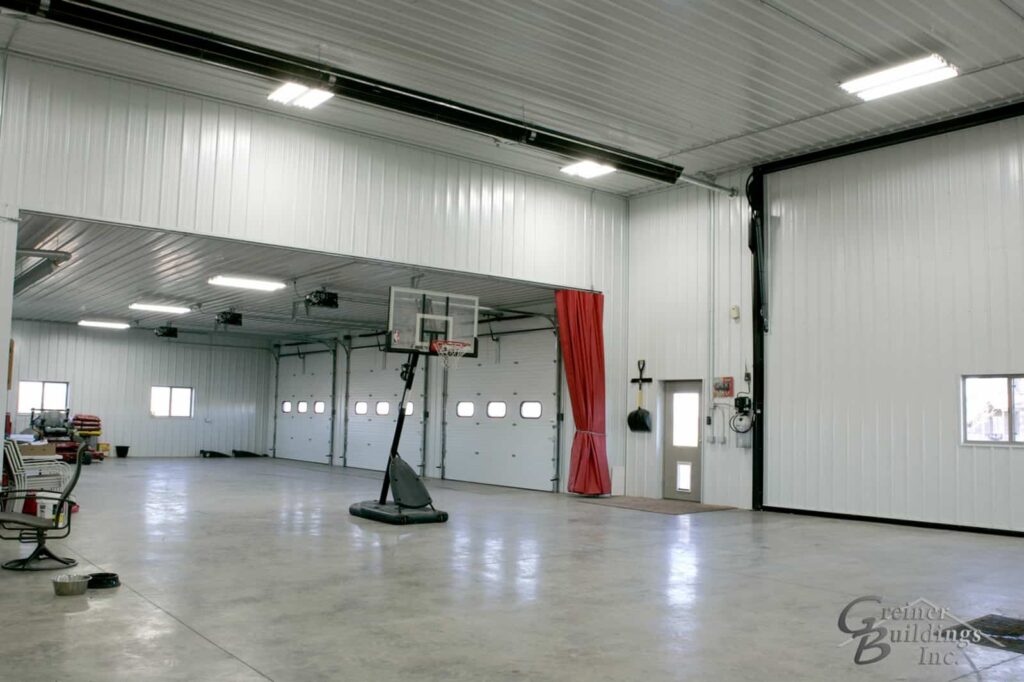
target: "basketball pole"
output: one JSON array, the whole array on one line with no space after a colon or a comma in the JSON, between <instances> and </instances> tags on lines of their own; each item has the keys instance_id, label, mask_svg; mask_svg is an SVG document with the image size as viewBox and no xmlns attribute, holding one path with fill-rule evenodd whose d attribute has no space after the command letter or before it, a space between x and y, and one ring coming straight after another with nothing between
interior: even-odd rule
<instances>
[{"instance_id":1,"label":"basketball pole","mask_svg":"<svg viewBox=\"0 0 1024 682\"><path fill-rule=\"evenodd\" d=\"M392 443L385 470L379 502L380 506L386 504L390 483L390 470L392 458L399 456L398 450L406 416L406 397L412 387L420 353L416 352L410 352L408 361L404 364L401 376L405 381L402 397L399 406L399 412Z\"/></svg>"}]
</instances>

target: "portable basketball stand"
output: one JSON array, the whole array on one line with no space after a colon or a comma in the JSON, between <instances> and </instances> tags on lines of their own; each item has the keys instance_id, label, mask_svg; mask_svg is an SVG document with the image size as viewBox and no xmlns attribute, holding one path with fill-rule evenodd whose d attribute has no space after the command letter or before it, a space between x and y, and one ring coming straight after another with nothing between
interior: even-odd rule
<instances>
[{"instance_id":1,"label":"portable basketball stand","mask_svg":"<svg viewBox=\"0 0 1024 682\"><path fill-rule=\"evenodd\" d=\"M461 296L393 287L390 296L387 350L393 352L408 352L408 359L402 366L401 377L404 383L395 430L386 466L379 499L353 503L349 509L351 515L395 525L441 523L448 521L448 513L434 508L431 497L421 478L398 452L406 415L406 398L412 388L420 354L443 356L447 368L450 354L475 356L475 345L478 301L475 297ZM456 325L451 299L463 299L468 303L459 307L471 309L472 327L464 333L475 339L473 343L448 338L455 336ZM393 499L388 503L389 488ZM467 324L464 318L459 324Z\"/></svg>"},{"instance_id":2,"label":"portable basketball stand","mask_svg":"<svg viewBox=\"0 0 1024 682\"><path fill-rule=\"evenodd\" d=\"M440 523L448 520L448 512L434 509L431 497L420 477L407 462L400 457L398 450L406 415L406 397L413 384L420 353L412 352L403 367L401 375L405 382L394 435L379 498L352 504L349 511L352 515L396 525L427 523ZM389 487L395 501L387 502Z\"/></svg>"}]
</instances>

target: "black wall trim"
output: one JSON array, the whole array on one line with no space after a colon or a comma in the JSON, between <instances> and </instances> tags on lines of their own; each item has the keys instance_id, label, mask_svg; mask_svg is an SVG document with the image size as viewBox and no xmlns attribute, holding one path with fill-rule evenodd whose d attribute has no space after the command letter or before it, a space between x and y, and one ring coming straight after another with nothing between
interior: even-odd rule
<instances>
[{"instance_id":1,"label":"black wall trim","mask_svg":"<svg viewBox=\"0 0 1024 682\"><path fill-rule=\"evenodd\" d=\"M965 532L1024 538L1024 532L1018 531L937 523L881 517L873 517L820 511L795 509L780 507L764 506L761 511L828 518L842 520L876 523L881 523L939 530Z\"/></svg>"},{"instance_id":2,"label":"black wall trim","mask_svg":"<svg viewBox=\"0 0 1024 682\"><path fill-rule=\"evenodd\" d=\"M766 326L762 317L762 293L758 283L763 264L754 245L755 230L763 230L764 198L764 178L768 174L979 126L1017 117L1024 116L1024 102L1018 102L955 118L764 164L754 167L748 186L747 196L751 211L749 244L753 255L754 308L755 316L753 327L754 375L754 402L758 421L754 433L752 455L752 509L757 510L822 516L852 520L881 522L939 529L1024 537L1024 532L899 520L886 518L827 513L768 506L763 505L764 465L763 400L764 392L764 345Z\"/></svg>"},{"instance_id":3,"label":"black wall trim","mask_svg":"<svg viewBox=\"0 0 1024 682\"><path fill-rule=\"evenodd\" d=\"M1024 115L1024 102L1018 102L947 120L830 148L756 166L755 170L764 175L824 161L957 131Z\"/></svg>"},{"instance_id":4,"label":"black wall trim","mask_svg":"<svg viewBox=\"0 0 1024 682\"><path fill-rule=\"evenodd\" d=\"M0 0L0 7L43 17L51 21L280 82L288 80L331 91L339 96L546 151L569 160L588 159L605 162L625 172L672 184L677 182L683 167L598 142L578 137L412 89L406 88L263 47L90 0L52 0L44 5L40 0Z\"/></svg>"}]
</instances>

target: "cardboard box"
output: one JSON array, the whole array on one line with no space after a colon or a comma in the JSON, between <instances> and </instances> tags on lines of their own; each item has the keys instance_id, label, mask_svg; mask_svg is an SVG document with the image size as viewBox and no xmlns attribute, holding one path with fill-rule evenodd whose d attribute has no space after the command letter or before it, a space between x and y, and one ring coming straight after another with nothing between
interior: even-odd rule
<instances>
[{"instance_id":1,"label":"cardboard box","mask_svg":"<svg viewBox=\"0 0 1024 682\"><path fill-rule=\"evenodd\" d=\"M36 445L20 444L19 448L21 455L26 458L44 456L57 456L56 443L45 443L47 444Z\"/></svg>"}]
</instances>

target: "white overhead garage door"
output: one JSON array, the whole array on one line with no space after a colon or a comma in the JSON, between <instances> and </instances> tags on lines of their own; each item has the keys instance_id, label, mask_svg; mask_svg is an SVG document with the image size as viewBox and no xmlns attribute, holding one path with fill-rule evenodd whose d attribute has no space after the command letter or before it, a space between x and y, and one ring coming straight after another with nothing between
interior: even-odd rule
<instances>
[{"instance_id":1,"label":"white overhead garage door","mask_svg":"<svg viewBox=\"0 0 1024 682\"><path fill-rule=\"evenodd\" d=\"M401 375L401 365L407 361L406 355L382 352L376 348L361 348L351 350L348 398L348 430L346 456L346 466L383 471L385 467L397 420L399 405L404 385ZM412 412L406 419L399 448L400 455L411 465L419 469L423 462L424 363L421 357L413 387L407 400Z\"/></svg>"},{"instance_id":2,"label":"white overhead garage door","mask_svg":"<svg viewBox=\"0 0 1024 682\"><path fill-rule=\"evenodd\" d=\"M479 342L479 358L464 358L457 370L449 371L445 421L444 477L448 479L550 491L556 474L557 376L557 337L552 330L510 334L493 339L482 335Z\"/></svg>"},{"instance_id":3,"label":"white overhead garage door","mask_svg":"<svg viewBox=\"0 0 1024 682\"><path fill-rule=\"evenodd\" d=\"M278 361L278 393L275 451L275 457L330 464L332 422L333 364L334 354L328 351L319 351L295 355L284 355Z\"/></svg>"}]
</instances>

